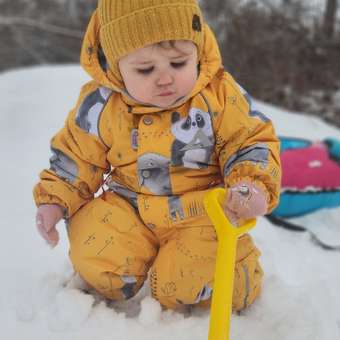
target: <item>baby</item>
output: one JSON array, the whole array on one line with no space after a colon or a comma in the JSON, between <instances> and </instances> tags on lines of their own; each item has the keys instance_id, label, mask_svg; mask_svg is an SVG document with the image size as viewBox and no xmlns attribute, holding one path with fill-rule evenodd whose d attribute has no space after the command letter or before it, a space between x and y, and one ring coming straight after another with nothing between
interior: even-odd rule
<instances>
[{"instance_id":1,"label":"baby","mask_svg":"<svg viewBox=\"0 0 340 340\"><path fill-rule=\"evenodd\" d=\"M115 300L131 298L138 292L149 274L152 294L165 308L180 309L188 305L209 306L212 293L217 244L215 230L204 208L203 199L207 192L217 187L225 187L227 193L224 205L226 214L235 226L240 220L267 214L277 205L280 186L279 143L269 118L253 108L250 97L223 69L219 49L213 34L205 22L196 0L100 0L87 29L81 54L81 64L93 79L83 86L76 106L71 110L64 126L51 141L52 155L49 168L41 172L39 182L33 190L38 209L36 218L38 231L48 243L55 247L59 239L56 225L63 217L67 222L70 245L70 258L75 270L92 287L107 298ZM263 272L258 261L260 254L249 235L243 235L238 243L234 282L233 309L239 311L252 304L260 292ZM95 195L104 184L104 193Z\"/></svg>"}]
</instances>

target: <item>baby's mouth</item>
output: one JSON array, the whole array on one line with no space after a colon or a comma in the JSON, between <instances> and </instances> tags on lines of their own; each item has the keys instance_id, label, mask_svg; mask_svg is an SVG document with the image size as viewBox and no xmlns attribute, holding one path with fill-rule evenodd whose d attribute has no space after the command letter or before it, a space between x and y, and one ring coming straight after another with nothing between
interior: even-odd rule
<instances>
[{"instance_id":1,"label":"baby's mouth","mask_svg":"<svg viewBox=\"0 0 340 340\"><path fill-rule=\"evenodd\" d=\"M165 92L160 92L162 93L158 94L158 96L163 97L171 96L172 95L176 93L173 91L163 91Z\"/></svg>"}]
</instances>

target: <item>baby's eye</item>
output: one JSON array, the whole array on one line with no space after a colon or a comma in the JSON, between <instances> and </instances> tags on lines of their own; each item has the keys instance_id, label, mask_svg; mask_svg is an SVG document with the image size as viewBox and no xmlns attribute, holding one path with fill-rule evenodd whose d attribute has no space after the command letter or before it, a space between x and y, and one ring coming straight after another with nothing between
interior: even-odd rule
<instances>
[{"instance_id":1,"label":"baby's eye","mask_svg":"<svg viewBox=\"0 0 340 340\"><path fill-rule=\"evenodd\" d=\"M151 67L144 69L137 69L137 72L141 74L146 75L152 73L152 72L154 69L154 68L152 65Z\"/></svg>"},{"instance_id":2,"label":"baby's eye","mask_svg":"<svg viewBox=\"0 0 340 340\"><path fill-rule=\"evenodd\" d=\"M180 68L185 66L187 62L188 61L183 61L181 62L176 62L178 63L172 62L171 61L171 66L174 68Z\"/></svg>"}]
</instances>

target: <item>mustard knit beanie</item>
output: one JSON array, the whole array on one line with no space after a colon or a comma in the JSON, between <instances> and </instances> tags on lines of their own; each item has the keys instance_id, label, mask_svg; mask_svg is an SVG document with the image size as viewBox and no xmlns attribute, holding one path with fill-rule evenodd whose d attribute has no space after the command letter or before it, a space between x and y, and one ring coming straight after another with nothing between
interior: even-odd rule
<instances>
[{"instance_id":1,"label":"mustard knit beanie","mask_svg":"<svg viewBox=\"0 0 340 340\"><path fill-rule=\"evenodd\" d=\"M120 73L118 67L118 60L136 49L165 40L189 40L193 42L197 45L199 59L201 55L203 47L203 16L196 0L99 0L98 10L100 25L100 42L111 71L117 79L121 79Z\"/></svg>"}]
</instances>

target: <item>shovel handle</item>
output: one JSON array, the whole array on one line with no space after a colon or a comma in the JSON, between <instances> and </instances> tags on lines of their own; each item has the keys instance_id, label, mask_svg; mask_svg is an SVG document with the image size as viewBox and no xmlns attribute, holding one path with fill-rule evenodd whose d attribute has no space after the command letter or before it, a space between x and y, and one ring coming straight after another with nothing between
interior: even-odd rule
<instances>
[{"instance_id":1,"label":"shovel handle","mask_svg":"<svg viewBox=\"0 0 340 340\"><path fill-rule=\"evenodd\" d=\"M237 241L239 237L254 227L256 223L256 219L249 220L244 225L237 227L232 225L226 216L222 208L226 193L225 189L219 188L208 192L204 199L205 208L216 230L218 240L218 244L216 262L213 291L211 307L209 331L209 340L225 340L229 339L231 314L232 310L232 303L234 272L236 253Z\"/></svg>"}]
</instances>

